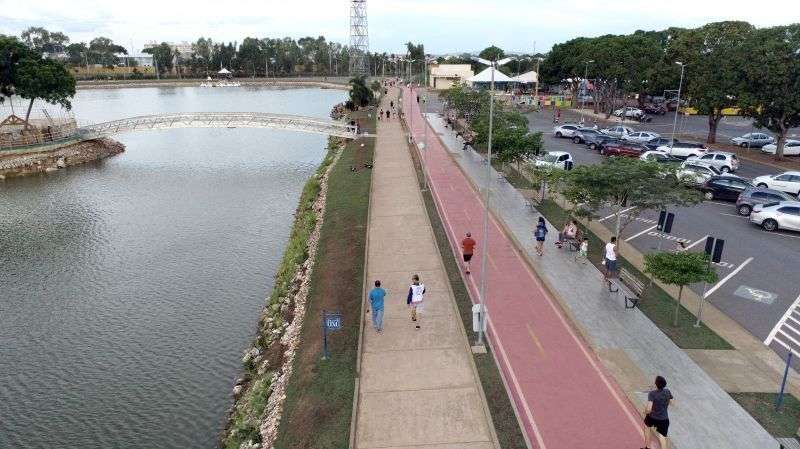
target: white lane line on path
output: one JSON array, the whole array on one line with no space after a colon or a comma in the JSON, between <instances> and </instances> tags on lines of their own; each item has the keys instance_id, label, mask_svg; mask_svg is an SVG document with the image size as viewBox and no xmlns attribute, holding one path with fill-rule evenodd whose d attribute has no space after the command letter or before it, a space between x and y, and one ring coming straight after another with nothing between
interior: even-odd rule
<instances>
[{"instance_id":1,"label":"white lane line on path","mask_svg":"<svg viewBox=\"0 0 800 449\"><path fill-rule=\"evenodd\" d=\"M796 308L800 305L800 294L797 298L787 310L768 335L764 341L765 345L769 345L775 337L775 336L779 329L785 322Z\"/></svg>"},{"instance_id":2,"label":"white lane line on path","mask_svg":"<svg viewBox=\"0 0 800 449\"><path fill-rule=\"evenodd\" d=\"M598 220L598 222L601 222L608 219L616 216L618 214L612 214ZM621 215L628 211L629 211L635 208L635 206L633 207L627 208L620 211L617 213Z\"/></svg>"},{"instance_id":3,"label":"white lane line on path","mask_svg":"<svg viewBox=\"0 0 800 449\"><path fill-rule=\"evenodd\" d=\"M652 230L656 228L658 226L656 225L653 226L642 231L636 234L625 239L625 242L628 242Z\"/></svg>"},{"instance_id":4,"label":"white lane line on path","mask_svg":"<svg viewBox=\"0 0 800 449\"><path fill-rule=\"evenodd\" d=\"M703 242L710 236L707 234L686 247L685 250L688 250L697 245L701 242Z\"/></svg>"},{"instance_id":5,"label":"white lane line on path","mask_svg":"<svg viewBox=\"0 0 800 449\"><path fill-rule=\"evenodd\" d=\"M734 276L739 272L753 260L753 257L750 257L747 259L734 270L725 277L705 293L704 298L706 298L712 294Z\"/></svg>"}]
</instances>

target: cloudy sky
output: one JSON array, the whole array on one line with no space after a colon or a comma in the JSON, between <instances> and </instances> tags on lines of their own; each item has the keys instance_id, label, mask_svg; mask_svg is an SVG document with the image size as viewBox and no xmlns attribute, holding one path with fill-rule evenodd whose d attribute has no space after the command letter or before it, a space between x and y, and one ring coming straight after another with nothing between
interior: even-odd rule
<instances>
[{"instance_id":1,"label":"cloudy sky","mask_svg":"<svg viewBox=\"0 0 800 449\"><path fill-rule=\"evenodd\" d=\"M537 51L546 51L554 44L574 37L629 33L638 29L662 29L672 25L688 27L721 20L746 20L759 27L800 22L800 9L795 0L765 0L757 3L741 0L656 0L640 1L618 0L572 0L568 2L551 0L368 0L370 47L373 51L400 52L405 41L423 42L429 54L479 50L493 43L509 51L532 51L535 43ZM96 36L107 36L128 48L132 43L138 52L146 41L192 41L202 36L224 41L241 41L244 36L266 37L320 35L344 43L348 40L349 4L348 0L310 0L298 1L254 0L225 1L213 0L140 0L132 2L89 0L58 1L54 0L0 0L0 33L17 35L27 27L33 25L67 33L73 42L87 41Z\"/></svg>"}]
</instances>

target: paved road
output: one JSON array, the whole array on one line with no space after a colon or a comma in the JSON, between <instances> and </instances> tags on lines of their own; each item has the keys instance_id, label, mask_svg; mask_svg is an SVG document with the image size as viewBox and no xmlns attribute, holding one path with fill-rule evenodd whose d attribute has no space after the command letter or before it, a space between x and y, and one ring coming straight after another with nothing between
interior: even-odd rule
<instances>
[{"instance_id":1,"label":"paved road","mask_svg":"<svg viewBox=\"0 0 800 449\"><path fill-rule=\"evenodd\" d=\"M569 324L560 308L525 262L508 236L502 232L498 223L492 220L489 231L489 246L487 270L487 307L489 311L489 333L527 434L535 448L632 448L641 445L641 427L639 415L613 380L604 373L595 357ZM479 195L438 140L430 139L424 162L430 177L430 184L451 241L459 241L468 230L480 245L482 241L482 204ZM405 95L404 107L409 117L413 116L413 129L418 137L424 133L416 102ZM466 280L474 299L478 297L478 282L483 274L478 260ZM409 113L410 106L414 107L414 114ZM483 250L478 245L477 255Z\"/></svg>"},{"instance_id":2,"label":"paved road","mask_svg":"<svg viewBox=\"0 0 800 449\"><path fill-rule=\"evenodd\" d=\"M702 249L705 237L709 235L727 240L722 263L716 266L720 279L716 285L708 286L707 299L785 358L788 348L800 353L800 287L792 274L792 265L800 251L800 233L783 232L768 233L753 225L744 217L738 216L733 202L708 201L693 208L675 208L676 220L671 234L662 240L662 249L673 249L679 240L695 249ZM568 139L558 139L552 135L552 112L527 113L530 129L543 132L546 151L570 151L577 165L599 163L604 157L584 146L574 144ZM655 229L657 214L651 211L626 227L622 237L641 251L648 252L658 249L659 236ZM736 135L749 131L750 119L727 116L719 126L720 137ZM773 167L743 160L737 175L749 178L782 171ZM655 117L653 124L633 124L634 128L659 132L667 135L672 130L669 116ZM688 116L682 125L685 130L703 136L707 131L707 118L699 116ZM441 102L432 94L427 109L432 112L441 112ZM568 111L562 114L562 123L578 116ZM705 289L701 283L689 287L699 294ZM608 228L613 228L613 219L609 218Z\"/></svg>"}]
</instances>

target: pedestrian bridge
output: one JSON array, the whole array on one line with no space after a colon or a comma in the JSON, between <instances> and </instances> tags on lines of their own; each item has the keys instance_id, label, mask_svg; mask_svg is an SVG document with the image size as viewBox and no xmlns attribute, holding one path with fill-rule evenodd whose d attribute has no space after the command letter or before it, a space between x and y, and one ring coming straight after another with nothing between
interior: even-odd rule
<instances>
[{"instance_id":1,"label":"pedestrian bridge","mask_svg":"<svg viewBox=\"0 0 800 449\"><path fill-rule=\"evenodd\" d=\"M296 131L348 138L353 138L357 136L357 127L342 122L302 116L254 112L202 112L200 113L171 113L141 116L134 117L84 126L78 129L77 134L82 140L93 139L126 132L161 129L184 128L266 128Z\"/></svg>"}]
</instances>

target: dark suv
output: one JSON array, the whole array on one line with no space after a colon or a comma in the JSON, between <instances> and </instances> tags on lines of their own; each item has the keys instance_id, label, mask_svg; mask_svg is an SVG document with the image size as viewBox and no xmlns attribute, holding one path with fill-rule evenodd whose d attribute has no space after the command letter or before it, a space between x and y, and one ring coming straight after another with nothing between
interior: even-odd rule
<instances>
[{"instance_id":1,"label":"dark suv","mask_svg":"<svg viewBox=\"0 0 800 449\"><path fill-rule=\"evenodd\" d=\"M599 130L592 128L580 128L574 132L572 139L573 143L577 144L586 143L588 144L588 140L601 134Z\"/></svg>"},{"instance_id":2,"label":"dark suv","mask_svg":"<svg viewBox=\"0 0 800 449\"><path fill-rule=\"evenodd\" d=\"M737 211L740 215L749 216L754 206L758 204L763 204L784 201L791 201L795 199L789 195L780 191L763 187L751 187L741 193L736 201Z\"/></svg>"},{"instance_id":3,"label":"dark suv","mask_svg":"<svg viewBox=\"0 0 800 449\"><path fill-rule=\"evenodd\" d=\"M732 201L737 199L740 194L753 186L748 180L732 175L711 176L703 185L698 188L704 193L705 199L710 200L718 199L721 200L728 200Z\"/></svg>"}]
</instances>

